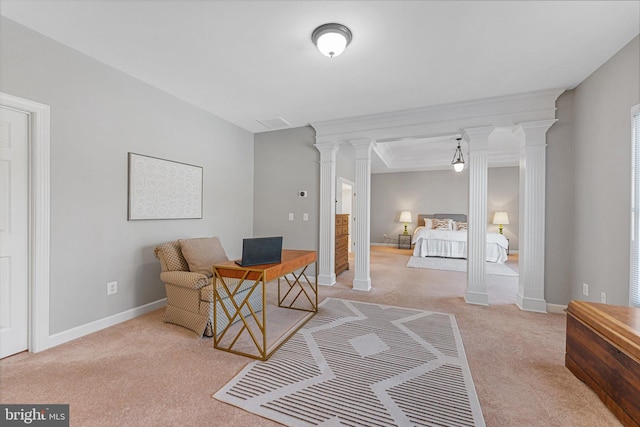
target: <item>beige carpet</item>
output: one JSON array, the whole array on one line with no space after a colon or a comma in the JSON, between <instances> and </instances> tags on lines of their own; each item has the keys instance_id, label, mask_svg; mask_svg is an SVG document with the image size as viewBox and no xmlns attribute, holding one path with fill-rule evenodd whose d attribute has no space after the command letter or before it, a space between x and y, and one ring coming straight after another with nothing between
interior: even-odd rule
<instances>
[{"instance_id":1,"label":"beige carpet","mask_svg":"<svg viewBox=\"0 0 640 427\"><path fill-rule=\"evenodd\" d=\"M278 426L275 422L211 398L252 360L213 349L212 339L199 339L189 330L162 322L163 310L159 310L37 354L22 353L0 361L0 403L69 403L72 426ZM405 268L412 251L380 247L371 247L372 291L352 291L353 269L338 275L338 283L331 287L320 287L320 299L330 297L449 313L455 315L486 424L490 426L575 427L620 425L595 394L564 367L566 316L523 312L514 305L518 278L503 276L487 276L490 307L468 305L464 302L465 276L456 272ZM515 258L510 256L509 267L517 269Z\"/></svg>"},{"instance_id":2,"label":"beige carpet","mask_svg":"<svg viewBox=\"0 0 640 427\"><path fill-rule=\"evenodd\" d=\"M313 425L393 427L397 425L467 427L485 425L466 359L462 342L454 317L448 314L337 299L327 298L320 305L318 313L284 344L268 361L254 361L213 397L292 427Z\"/></svg>"},{"instance_id":3,"label":"beige carpet","mask_svg":"<svg viewBox=\"0 0 640 427\"><path fill-rule=\"evenodd\" d=\"M467 272L467 260L464 259L433 257L422 257L412 256L407 263L407 267L455 271L460 272ZM518 273L502 263L486 262L486 274L494 275L513 276L518 276Z\"/></svg>"}]
</instances>

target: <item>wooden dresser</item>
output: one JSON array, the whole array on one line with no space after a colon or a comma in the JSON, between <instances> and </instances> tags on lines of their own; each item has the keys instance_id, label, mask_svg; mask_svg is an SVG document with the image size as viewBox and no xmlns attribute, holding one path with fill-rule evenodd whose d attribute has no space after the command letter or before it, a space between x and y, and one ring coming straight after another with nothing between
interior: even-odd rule
<instances>
[{"instance_id":1,"label":"wooden dresser","mask_svg":"<svg viewBox=\"0 0 640 427\"><path fill-rule=\"evenodd\" d=\"M625 426L640 426L640 309L581 301L571 301L567 310L567 325L565 365L578 378L590 387Z\"/></svg>"},{"instance_id":2,"label":"wooden dresser","mask_svg":"<svg viewBox=\"0 0 640 427\"><path fill-rule=\"evenodd\" d=\"M335 274L338 275L343 271L349 269L348 252L349 221L349 214L335 214Z\"/></svg>"}]
</instances>

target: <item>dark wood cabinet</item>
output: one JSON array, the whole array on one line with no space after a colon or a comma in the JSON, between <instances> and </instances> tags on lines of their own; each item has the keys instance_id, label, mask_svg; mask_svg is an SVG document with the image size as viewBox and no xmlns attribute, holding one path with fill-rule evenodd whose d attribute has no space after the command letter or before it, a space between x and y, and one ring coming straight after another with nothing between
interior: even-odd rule
<instances>
[{"instance_id":1,"label":"dark wood cabinet","mask_svg":"<svg viewBox=\"0 0 640 427\"><path fill-rule=\"evenodd\" d=\"M335 274L337 275L344 271L349 269L348 252L349 221L349 214L335 214Z\"/></svg>"}]
</instances>

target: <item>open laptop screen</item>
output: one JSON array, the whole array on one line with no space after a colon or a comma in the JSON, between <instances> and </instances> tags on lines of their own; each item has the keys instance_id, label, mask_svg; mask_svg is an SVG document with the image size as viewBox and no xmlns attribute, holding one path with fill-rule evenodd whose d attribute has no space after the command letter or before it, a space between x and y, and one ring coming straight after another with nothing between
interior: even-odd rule
<instances>
[{"instance_id":1,"label":"open laptop screen","mask_svg":"<svg viewBox=\"0 0 640 427\"><path fill-rule=\"evenodd\" d=\"M283 239L282 235L277 237L271 237L249 238L243 239L242 260L238 264L245 267L254 265L276 263L280 263L281 261Z\"/></svg>"}]
</instances>

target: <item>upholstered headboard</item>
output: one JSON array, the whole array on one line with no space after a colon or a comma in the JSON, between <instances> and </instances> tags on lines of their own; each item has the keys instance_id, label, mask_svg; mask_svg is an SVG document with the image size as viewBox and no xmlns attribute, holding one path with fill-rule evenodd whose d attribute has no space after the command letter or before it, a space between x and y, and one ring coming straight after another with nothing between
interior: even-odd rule
<instances>
[{"instance_id":1,"label":"upholstered headboard","mask_svg":"<svg viewBox=\"0 0 640 427\"><path fill-rule=\"evenodd\" d=\"M457 222L467 222L467 214L418 214L417 226L424 226L424 218L447 219L451 219Z\"/></svg>"}]
</instances>

